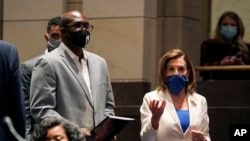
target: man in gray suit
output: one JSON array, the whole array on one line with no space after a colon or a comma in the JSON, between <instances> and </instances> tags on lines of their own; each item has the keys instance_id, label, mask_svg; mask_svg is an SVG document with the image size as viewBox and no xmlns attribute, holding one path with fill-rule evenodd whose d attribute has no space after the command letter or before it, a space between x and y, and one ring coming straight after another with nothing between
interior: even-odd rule
<instances>
[{"instance_id":1,"label":"man in gray suit","mask_svg":"<svg viewBox=\"0 0 250 141\"><path fill-rule=\"evenodd\" d=\"M60 27L61 17L59 16L51 18L48 22L46 32L44 35L44 37L47 43L47 48L44 53L31 59L26 61L22 63L20 67L21 73L21 80L22 88L21 86L22 94L25 99L26 120L26 137L28 140L30 135L34 129L35 122L34 121L30 114L30 87L32 72L34 66L39 57L44 54L49 52L58 47L61 41L61 34Z\"/></svg>"},{"instance_id":2,"label":"man in gray suit","mask_svg":"<svg viewBox=\"0 0 250 141\"><path fill-rule=\"evenodd\" d=\"M62 17L61 25L62 42L58 48L49 53L42 56L37 62L34 68L31 83L31 113L36 122L38 122L47 117L55 117L64 118L74 122L82 128L90 130L94 128L98 124L108 115L114 115L114 110L115 104L107 65L105 59L95 54L85 50L84 48L90 40L90 33L94 27L89 23L84 15L77 11L72 11L65 13Z\"/></svg>"}]
</instances>

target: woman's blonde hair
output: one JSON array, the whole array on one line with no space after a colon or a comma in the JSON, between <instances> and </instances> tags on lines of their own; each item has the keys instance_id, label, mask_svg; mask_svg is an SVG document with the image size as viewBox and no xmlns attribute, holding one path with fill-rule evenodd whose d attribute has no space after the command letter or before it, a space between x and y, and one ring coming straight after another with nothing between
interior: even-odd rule
<instances>
[{"instance_id":1,"label":"woman's blonde hair","mask_svg":"<svg viewBox=\"0 0 250 141\"><path fill-rule=\"evenodd\" d=\"M242 52L244 56L247 60L248 62L249 60L249 50L246 43L245 43L243 39L245 31L245 29L243 23L241 19L236 13L231 11L226 11L228 12L223 13L219 19L217 25L216 29L215 38L219 39L224 41L224 38L222 34L221 33L221 28L222 22L225 17L229 17L235 21L237 25L237 34L234 39L234 42L236 42L239 48Z\"/></svg>"},{"instance_id":2,"label":"woman's blonde hair","mask_svg":"<svg viewBox=\"0 0 250 141\"><path fill-rule=\"evenodd\" d=\"M188 81L187 88L186 86L186 91L192 94L192 93L196 91L196 85L195 70L193 64L187 54L186 54L180 49L171 49L162 56L159 61L158 85L156 89L159 91L160 90L165 91L167 87L165 83L166 76L166 72L167 66L170 60L179 58L180 57L184 57L184 59L186 63L188 72L189 72Z\"/></svg>"}]
</instances>

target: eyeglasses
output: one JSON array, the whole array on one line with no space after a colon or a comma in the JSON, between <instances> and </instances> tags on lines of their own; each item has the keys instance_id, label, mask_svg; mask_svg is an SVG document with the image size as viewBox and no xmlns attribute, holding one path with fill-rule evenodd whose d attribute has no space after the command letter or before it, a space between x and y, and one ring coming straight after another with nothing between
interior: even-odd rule
<instances>
[{"instance_id":1,"label":"eyeglasses","mask_svg":"<svg viewBox=\"0 0 250 141\"><path fill-rule=\"evenodd\" d=\"M93 25L89 25L89 23L85 23L77 22L71 25L66 26L68 27L72 27L74 30L78 31L76 30L82 30L83 28L88 31L91 32L93 30L94 26Z\"/></svg>"}]
</instances>

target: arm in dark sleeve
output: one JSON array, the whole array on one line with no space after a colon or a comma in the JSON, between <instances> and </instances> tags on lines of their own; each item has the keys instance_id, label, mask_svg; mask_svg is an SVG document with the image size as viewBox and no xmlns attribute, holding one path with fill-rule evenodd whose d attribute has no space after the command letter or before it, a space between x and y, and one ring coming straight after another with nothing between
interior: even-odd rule
<instances>
[{"instance_id":1,"label":"arm in dark sleeve","mask_svg":"<svg viewBox=\"0 0 250 141\"><path fill-rule=\"evenodd\" d=\"M21 94L21 85L20 78L19 61L19 57L16 49L15 47L12 51L10 64L11 68L11 74L10 79L11 77L10 86L10 93L8 99L9 99L8 101L9 107L7 108L11 108L7 111L7 114L11 119L15 128L20 135L24 138L25 138L25 116L24 99L22 95Z\"/></svg>"},{"instance_id":2,"label":"arm in dark sleeve","mask_svg":"<svg viewBox=\"0 0 250 141\"><path fill-rule=\"evenodd\" d=\"M21 91L24 98L25 107L26 115L26 126L25 124L26 131L26 135L30 135L32 123L32 118L30 114L30 87L32 72L33 67L31 63L30 65L29 62L28 62L21 64L21 68L20 66L21 72Z\"/></svg>"}]
</instances>

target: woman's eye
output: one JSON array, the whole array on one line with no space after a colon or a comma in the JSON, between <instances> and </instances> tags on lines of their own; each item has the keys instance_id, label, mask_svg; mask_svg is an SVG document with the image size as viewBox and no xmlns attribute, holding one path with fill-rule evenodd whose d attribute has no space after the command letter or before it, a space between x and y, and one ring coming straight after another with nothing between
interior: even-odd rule
<instances>
[{"instance_id":1,"label":"woman's eye","mask_svg":"<svg viewBox=\"0 0 250 141\"><path fill-rule=\"evenodd\" d=\"M186 68L181 68L183 67L179 68L180 71L184 71L185 69Z\"/></svg>"},{"instance_id":2,"label":"woman's eye","mask_svg":"<svg viewBox=\"0 0 250 141\"><path fill-rule=\"evenodd\" d=\"M174 71L174 68L168 68L168 71Z\"/></svg>"}]
</instances>

